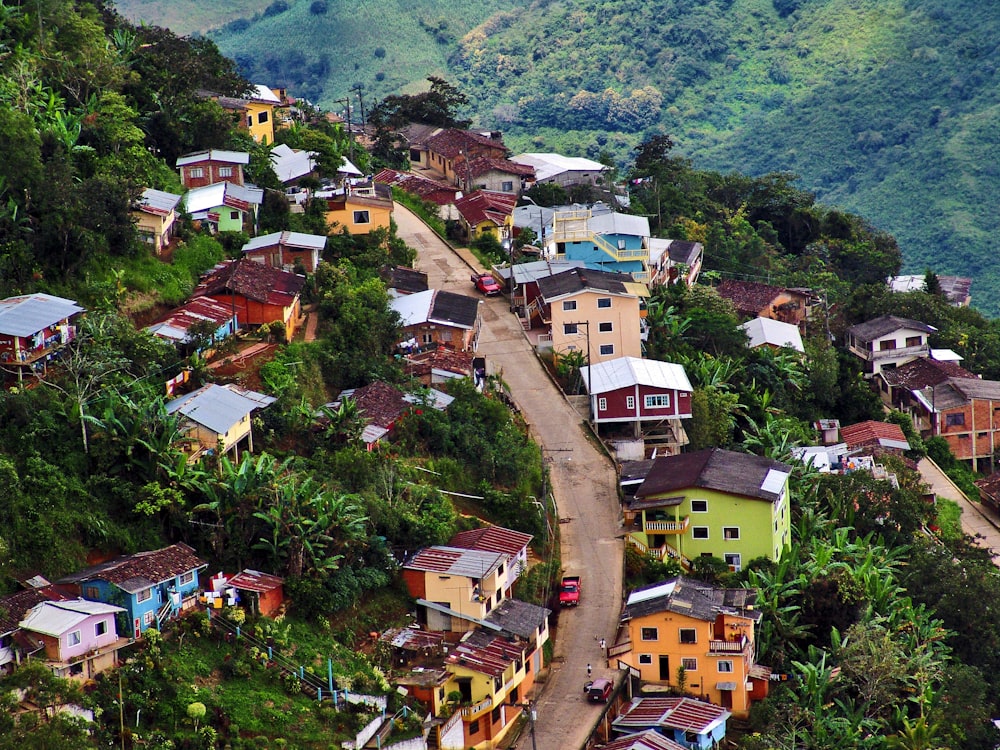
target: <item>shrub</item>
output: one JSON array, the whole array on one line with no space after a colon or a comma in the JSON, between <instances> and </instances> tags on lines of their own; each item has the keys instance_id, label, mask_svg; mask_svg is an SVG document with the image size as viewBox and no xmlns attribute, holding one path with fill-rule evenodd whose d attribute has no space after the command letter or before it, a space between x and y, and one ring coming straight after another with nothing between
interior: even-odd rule
<instances>
[{"instance_id":1,"label":"shrub","mask_svg":"<svg viewBox=\"0 0 1000 750\"><path fill-rule=\"evenodd\" d=\"M314 0L310 6L310 13L314 15L322 15L326 13L328 9L327 1L323 0Z\"/></svg>"}]
</instances>

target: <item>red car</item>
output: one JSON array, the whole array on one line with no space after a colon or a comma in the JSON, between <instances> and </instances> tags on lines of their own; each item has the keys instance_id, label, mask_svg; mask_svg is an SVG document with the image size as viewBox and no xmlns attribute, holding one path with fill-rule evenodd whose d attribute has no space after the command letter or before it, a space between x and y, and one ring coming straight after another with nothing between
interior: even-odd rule
<instances>
[{"instance_id":1,"label":"red car","mask_svg":"<svg viewBox=\"0 0 1000 750\"><path fill-rule=\"evenodd\" d=\"M479 292L487 296L495 296L500 294L502 290L499 284L491 274L474 274L470 277L472 282Z\"/></svg>"},{"instance_id":2,"label":"red car","mask_svg":"<svg viewBox=\"0 0 1000 750\"><path fill-rule=\"evenodd\" d=\"M604 678L600 678L593 681L590 685L587 691L587 700L590 702L607 703L613 690L614 686L612 681Z\"/></svg>"}]
</instances>

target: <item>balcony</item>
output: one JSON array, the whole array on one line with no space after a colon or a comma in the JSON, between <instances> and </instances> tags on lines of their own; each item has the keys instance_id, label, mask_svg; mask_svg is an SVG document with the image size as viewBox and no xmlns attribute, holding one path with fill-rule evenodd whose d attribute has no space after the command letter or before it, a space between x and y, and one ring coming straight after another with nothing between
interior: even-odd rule
<instances>
[{"instance_id":1,"label":"balcony","mask_svg":"<svg viewBox=\"0 0 1000 750\"><path fill-rule=\"evenodd\" d=\"M872 351L855 344L849 344L849 350L857 356L867 361L876 361L889 360L901 358L927 356L929 352L929 345L925 344L924 345Z\"/></svg>"},{"instance_id":2,"label":"balcony","mask_svg":"<svg viewBox=\"0 0 1000 750\"><path fill-rule=\"evenodd\" d=\"M735 640L709 640L709 654L741 654L749 657L749 651L751 644L750 640L745 636L741 636Z\"/></svg>"},{"instance_id":3,"label":"balcony","mask_svg":"<svg viewBox=\"0 0 1000 750\"><path fill-rule=\"evenodd\" d=\"M486 697L486 698L473 705L461 708L463 719L472 721L484 712L492 707L493 703L493 697Z\"/></svg>"},{"instance_id":4,"label":"balcony","mask_svg":"<svg viewBox=\"0 0 1000 750\"><path fill-rule=\"evenodd\" d=\"M679 520L648 520L644 522L643 529L646 534L657 534L661 533L672 534L682 534L686 532L690 524L690 520L687 516Z\"/></svg>"}]
</instances>

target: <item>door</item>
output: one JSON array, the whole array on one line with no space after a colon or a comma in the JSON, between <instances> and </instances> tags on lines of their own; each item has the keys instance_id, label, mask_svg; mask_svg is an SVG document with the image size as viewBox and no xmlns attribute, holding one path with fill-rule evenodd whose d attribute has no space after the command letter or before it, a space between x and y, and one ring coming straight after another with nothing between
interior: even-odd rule
<instances>
[{"instance_id":1,"label":"door","mask_svg":"<svg viewBox=\"0 0 1000 750\"><path fill-rule=\"evenodd\" d=\"M669 657L668 655L659 655L659 680L669 682L670 678Z\"/></svg>"},{"instance_id":2,"label":"door","mask_svg":"<svg viewBox=\"0 0 1000 750\"><path fill-rule=\"evenodd\" d=\"M141 634L141 625L140 618L134 618L134 638L138 639Z\"/></svg>"}]
</instances>

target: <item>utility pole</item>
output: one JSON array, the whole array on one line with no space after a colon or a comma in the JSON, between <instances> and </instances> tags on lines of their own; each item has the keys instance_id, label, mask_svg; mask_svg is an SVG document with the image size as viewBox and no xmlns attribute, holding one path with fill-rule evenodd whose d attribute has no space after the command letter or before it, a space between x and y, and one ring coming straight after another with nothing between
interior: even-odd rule
<instances>
[{"instance_id":1,"label":"utility pole","mask_svg":"<svg viewBox=\"0 0 1000 750\"><path fill-rule=\"evenodd\" d=\"M586 331L586 355L588 374L587 372L588 380L587 386L588 390L588 401L591 407L589 411L591 415L591 422L596 415L593 406L592 379L592 367L593 363L591 357L591 345L589 329L589 321L582 321L580 322L568 323L565 325L578 326L584 326Z\"/></svg>"},{"instance_id":2,"label":"utility pole","mask_svg":"<svg viewBox=\"0 0 1000 750\"><path fill-rule=\"evenodd\" d=\"M345 107L347 130L348 140L349 158L353 164L353 135L351 127L351 116L350 112L351 110L350 99L349 97L342 100L335 100L339 103L344 103Z\"/></svg>"},{"instance_id":3,"label":"utility pole","mask_svg":"<svg viewBox=\"0 0 1000 750\"><path fill-rule=\"evenodd\" d=\"M351 90L356 92L358 98L361 117L360 122L363 126L366 121L363 98L364 83L358 82L353 86Z\"/></svg>"}]
</instances>

